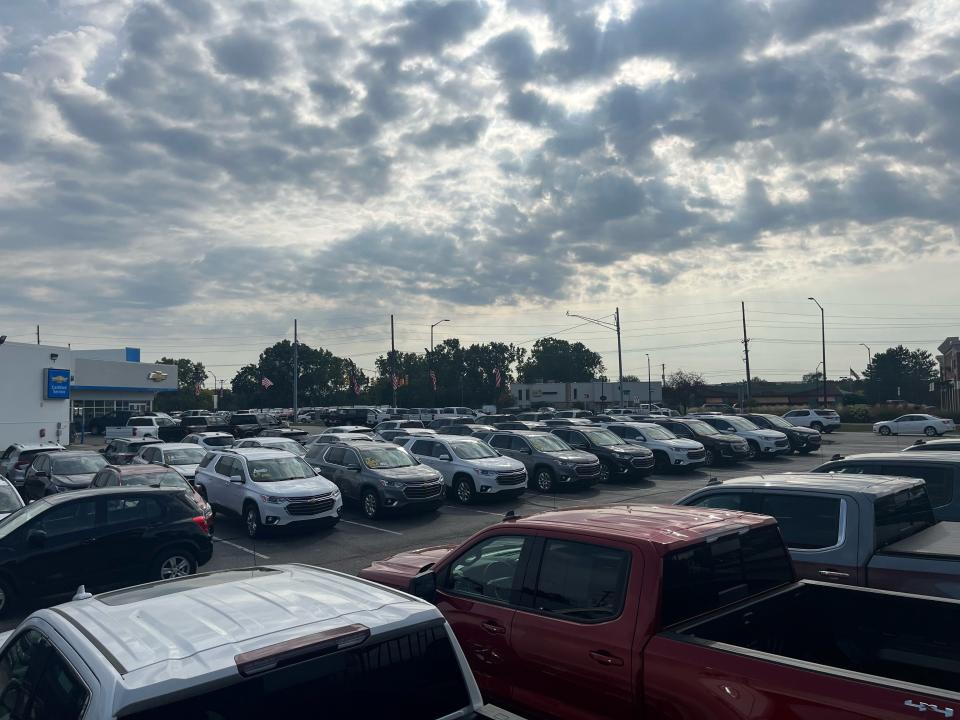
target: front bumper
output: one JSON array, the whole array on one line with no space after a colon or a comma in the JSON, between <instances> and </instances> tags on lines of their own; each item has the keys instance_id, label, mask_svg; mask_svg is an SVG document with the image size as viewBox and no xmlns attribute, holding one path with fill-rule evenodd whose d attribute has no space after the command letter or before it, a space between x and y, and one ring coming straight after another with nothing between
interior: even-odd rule
<instances>
[{"instance_id":1,"label":"front bumper","mask_svg":"<svg viewBox=\"0 0 960 720\"><path fill-rule=\"evenodd\" d=\"M733 461L744 460L748 458L749 454L749 446L745 445L741 446L725 445L719 445L715 451L721 458Z\"/></svg>"},{"instance_id":2,"label":"front bumper","mask_svg":"<svg viewBox=\"0 0 960 720\"><path fill-rule=\"evenodd\" d=\"M599 462L594 464L583 464L570 467L565 466L556 468L557 479L559 483L567 485L573 485L580 484L586 486L591 486L597 484L601 478L601 471Z\"/></svg>"},{"instance_id":3,"label":"front bumper","mask_svg":"<svg viewBox=\"0 0 960 720\"><path fill-rule=\"evenodd\" d=\"M524 469L519 471L498 473L494 475L477 474L475 478L475 484L478 492L483 495L491 495L499 493L521 493L525 490L528 480L527 471Z\"/></svg>"},{"instance_id":4,"label":"front bumper","mask_svg":"<svg viewBox=\"0 0 960 720\"><path fill-rule=\"evenodd\" d=\"M795 451L802 452L809 452L818 450L821 446L822 442L820 435L818 434L815 436L806 436L804 435L790 436L790 448Z\"/></svg>"},{"instance_id":5,"label":"front bumper","mask_svg":"<svg viewBox=\"0 0 960 720\"><path fill-rule=\"evenodd\" d=\"M301 522L320 521L334 521L340 517L343 505L342 494L297 498L284 498L282 503L276 503L262 504L261 509L262 521L264 525L274 527L290 525Z\"/></svg>"},{"instance_id":6,"label":"front bumper","mask_svg":"<svg viewBox=\"0 0 960 720\"><path fill-rule=\"evenodd\" d=\"M384 509L389 510L400 509L406 507L424 507L442 503L445 484L443 478L428 483L408 484L402 488L394 487L380 487L381 498Z\"/></svg>"},{"instance_id":7,"label":"front bumper","mask_svg":"<svg viewBox=\"0 0 960 720\"><path fill-rule=\"evenodd\" d=\"M655 465L655 458L651 455L648 457L635 457L628 460L617 460L611 461L614 465L614 477L645 477L653 472Z\"/></svg>"}]
</instances>

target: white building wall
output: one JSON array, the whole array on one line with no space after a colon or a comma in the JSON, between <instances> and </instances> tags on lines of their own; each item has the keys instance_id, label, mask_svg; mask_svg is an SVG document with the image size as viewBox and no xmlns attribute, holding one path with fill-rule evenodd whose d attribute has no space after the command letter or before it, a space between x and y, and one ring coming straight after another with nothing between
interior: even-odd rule
<instances>
[{"instance_id":1,"label":"white building wall","mask_svg":"<svg viewBox=\"0 0 960 720\"><path fill-rule=\"evenodd\" d=\"M46 385L45 368L62 368L69 375L71 366L71 353L68 348L22 343L6 342L0 346L0 451L15 442L39 442L41 429L45 430L45 440L66 444L69 440L70 401L66 399L46 400ZM58 356L55 361L51 360L51 353Z\"/></svg>"}]
</instances>

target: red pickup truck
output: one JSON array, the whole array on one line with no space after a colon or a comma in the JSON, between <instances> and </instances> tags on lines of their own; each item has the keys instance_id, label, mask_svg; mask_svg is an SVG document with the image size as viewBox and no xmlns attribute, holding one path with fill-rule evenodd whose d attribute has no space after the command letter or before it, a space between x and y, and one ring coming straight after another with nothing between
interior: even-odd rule
<instances>
[{"instance_id":1,"label":"red pickup truck","mask_svg":"<svg viewBox=\"0 0 960 720\"><path fill-rule=\"evenodd\" d=\"M404 553L366 568L360 576L428 598L438 606L459 639L485 696L531 716L577 720L663 719L674 720L915 718L960 717L960 601L797 580L774 518L745 513L664 506L620 506L550 512L527 518L510 517L479 532L458 547L431 548Z\"/></svg>"}]
</instances>

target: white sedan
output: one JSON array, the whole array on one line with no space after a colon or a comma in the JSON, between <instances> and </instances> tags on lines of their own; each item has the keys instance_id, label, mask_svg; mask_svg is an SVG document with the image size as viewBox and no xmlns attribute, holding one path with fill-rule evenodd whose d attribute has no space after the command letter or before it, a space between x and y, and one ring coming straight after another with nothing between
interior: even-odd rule
<instances>
[{"instance_id":1,"label":"white sedan","mask_svg":"<svg viewBox=\"0 0 960 720\"><path fill-rule=\"evenodd\" d=\"M939 418L928 414L907 414L893 420L874 423L873 432L884 436L895 435L922 434L930 437L937 436L956 429L954 421L950 419Z\"/></svg>"}]
</instances>

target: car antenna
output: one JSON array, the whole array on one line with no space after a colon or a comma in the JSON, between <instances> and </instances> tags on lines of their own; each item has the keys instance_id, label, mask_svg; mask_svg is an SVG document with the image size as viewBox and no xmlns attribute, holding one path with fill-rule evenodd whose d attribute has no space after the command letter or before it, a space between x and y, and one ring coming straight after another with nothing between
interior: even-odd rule
<instances>
[{"instance_id":1,"label":"car antenna","mask_svg":"<svg viewBox=\"0 0 960 720\"><path fill-rule=\"evenodd\" d=\"M708 486L713 485L718 485L723 483L723 480L718 477L714 476L708 480L707 484Z\"/></svg>"},{"instance_id":2,"label":"car antenna","mask_svg":"<svg viewBox=\"0 0 960 720\"><path fill-rule=\"evenodd\" d=\"M844 456L840 454L835 454L831 457L831 461L838 461L844 459Z\"/></svg>"},{"instance_id":3,"label":"car antenna","mask_svg":"<svg viewBox=\"0 0 960 720\"><path fill-rule=\"evenodd\" d=\"M503 518L503 522L511 521L515 521L523 518L512 509L506 512Z\"/></svg>"},{"instance_id":4,"label":"car antenna","mask_svg":"<svg viewBox=\"0 0 960 720\"><path fill-rule=\"evenodd\" d=\"M76 601L85 600L93 597L92 593L86 592L85 585L81 584L78 588L75 594L70 601Z\"/></svg>"}]
</instances>

